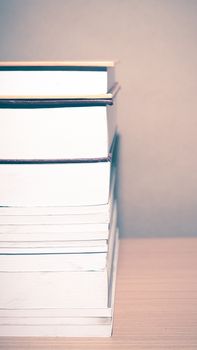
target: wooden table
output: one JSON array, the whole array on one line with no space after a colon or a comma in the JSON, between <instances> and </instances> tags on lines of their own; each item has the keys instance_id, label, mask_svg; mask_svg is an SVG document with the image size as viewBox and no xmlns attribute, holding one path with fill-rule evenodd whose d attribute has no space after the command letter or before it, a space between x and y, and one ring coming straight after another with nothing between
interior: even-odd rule
<instances>
[{"instance_id":1,"label":"wooden table","mask_svg":"<svg viewBox=\"0 0 197 350\"><path fill-rule=\"evenodd\" d=\"M50 350L54 349L85 350L91 349L95 350L110 349L116 350L133 349L139 350L146 349L158 349L197 350L197 238L148 238L144 239L125 239L121 240L116 295L114 330L112 338L79 338L75 339L71 338L0 338L0 349L7 350L11 349L16 350L45 349Z\"/></svg>"}]
</instances>

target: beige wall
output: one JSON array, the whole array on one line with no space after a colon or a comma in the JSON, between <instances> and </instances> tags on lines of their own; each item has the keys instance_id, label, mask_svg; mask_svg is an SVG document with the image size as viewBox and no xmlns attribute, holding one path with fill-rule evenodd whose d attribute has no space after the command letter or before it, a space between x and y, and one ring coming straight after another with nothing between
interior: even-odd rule
<instances>
[{"instance_id":1,"label":"beige wall","mask_svg":"<svg viewBox=\"0 0 197 350\"><path fill-rule=\"evenodd\" d=\"M119 128L121 136L120 178L119 189L120 225L122 235L192 235L197 233L197 81L197 0L53 0L0 0L0 60L69 59L119 59L120 63L117 69L117 75L122 87L119 102Z\"/></svg>"}]
</instances>

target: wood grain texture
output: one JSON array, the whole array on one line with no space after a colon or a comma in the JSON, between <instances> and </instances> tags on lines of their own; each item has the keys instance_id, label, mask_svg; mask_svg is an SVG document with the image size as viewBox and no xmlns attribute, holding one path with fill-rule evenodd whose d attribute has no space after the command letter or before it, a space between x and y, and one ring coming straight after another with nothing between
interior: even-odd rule
<instances>
[{"instance_id":1,"label":"wood grain texture","mask_svg":"<svg viewBox=\"0 0 197 350\"><path fill-rule=\"evenodd\" d=\"M186 349L197 350L197 238L165 238L147 239L129 239L121 240L119 256L119 263L116 294L114 325L114 330L112 338L101 339L95 338L78 339L66 338L0 338L0 348L4 350L45 349L96 350L108 349L119 350L134 349L138 350L149 349Z\"/></svg>"}]
</instances>

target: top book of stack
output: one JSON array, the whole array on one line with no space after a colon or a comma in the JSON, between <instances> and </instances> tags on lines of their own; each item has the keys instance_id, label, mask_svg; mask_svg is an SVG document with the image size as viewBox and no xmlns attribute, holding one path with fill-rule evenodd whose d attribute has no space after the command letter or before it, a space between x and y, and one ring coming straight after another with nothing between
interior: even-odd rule
<instances>
[{"instance_id":1,"label":"top book of stack","mask_svg":"<svg viewBox=\"0 0 197 350\"><path fill-rule=\"evenodd\" d=\"M114 74L114 67L115 63L112 61L86 61L72 62L66 61L62 62L0 62L0 99L60 99L93 99L110 100L113 96L114 91L117 87Z\"/></svg>"}]
</instances>

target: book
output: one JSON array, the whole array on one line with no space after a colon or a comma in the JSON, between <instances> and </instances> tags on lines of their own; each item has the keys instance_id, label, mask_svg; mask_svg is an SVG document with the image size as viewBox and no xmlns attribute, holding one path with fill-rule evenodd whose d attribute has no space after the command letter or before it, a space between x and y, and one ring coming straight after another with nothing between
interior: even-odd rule
<instances>
[{"instance_id":1,"label":"book","mask_svg":"<svg viewBox=\"0 0 197 350\"><path fill-rule=\"evenodd\" d=\"M65 240L56 240L56 238L52 238L54 239L50 241L40 241L42 240L34 241L28 241L30 240L24 241L0 241L0 255L14 255L21 254L25 255L56 254L76 254L83 253L81 254L92 253L106 253L108 250L108 239L91 239L87 241L82 239L80 240L72 240L74 241L63 239Z\"/></svg>"},{"instance_id":2,"label":"book","mask_svg":"<svg viewBox=\"0 0 197 350\"><path fill-rule=\"evenodd\" d=\"M115 63L111 61L101 62L88 61L80 62L73 62L66 61L62 62L0 62L0 98L50 98L84 98L90 97L97 98L106 97L108 93L115 83L114 68Z\"/></svg>"},{"instance_id":3,"label":"book","mask_svg":"<svg viewBox=\"0 0 197 350\"><path fill-rule=\"evenodd\" d=\"M3 243L3 241L37 241L41 240L46 241L53 241L54 237L58 240L64 240L66 234L67 240L80 240L103 239L107 239L109 234L109 223L102 224L98 224L84 224L50 225L0 225L0 239Z\"/></svg>"},{"instance_id":4,"label":"book","mask_svg":"<svg viewBox=\"0 0 197 350\"><path fill-rule=\"evenodd\" d=\"M97 223L96 219L98 216L102 217L102 222L109 222L110 220L112 210L114 201L116 196L115 193L116 173L113 169L110 181L109 197L109 201L105 204L101 205L75 206L35 206L31 207L21 206L15 207L17 206L0 206L0 225L2 225L1 217L2 218L8 217L12 216L17 218L23 216L27 217L31 216L35 217L42 216L54 217L52 216L68 216L69 218L67 223L71 222L75 224L77 223L81 223L80 218L84 216L88 217L88 223L96 222ZM82 223L86 220L82 219ZM17 222L14 223L17 224Z\"/></svg>"},{"instance_id":5,"label":"book","mask_svg":"<svg viewBox=\"0 0 197 350\"><path fill-rule=\"evenodd\" d=\"M45 272L50 272L54 271L58 272L73 271L91 271L104 270L106 263L106 259L107 253L101 252L97 252L95 253L92 249L88 252L80 253L76 252L72 253L64 252L63 254L63 248L60 254L56 254L55 245L51 251L48 249L40 249L40 253L29 253L27 248L25 253L21 254L20 251L16 253L10 253L9 248L7 249L8 253L0 254L0 272L38 272L40 271Z\"/></svg>"},{"instance_id":6,"label":"book","mask_svg":"<svg viewBox=\"0 0 197 350\"><path fill-rule=\"evenodd\" d=\"M82 106L78 105L71 107L39 108L0 108L0 160L8 160L12 161L17 160L42 160L51 159L55 160L66 159L84 159L107 158L111 147L116 128L116 105L114 96L113 101L113 105L109 106L103 105Z\"/></svg>"},{"instance_id":7,"label":"book","mask_svg":"<svg viewBox=\"0 0 197 350\"><path fill-rule=\"evenodd\" d=\"M35 325L31 323L27 324L17 324L19 325L14 324L14 318L11 324L6 323L6 319L0 327L0 336L7 337L11 336L20 337L80 337L110 337L112 332L112 321L108 324L101 325L101 324L97 325L93 324L84 324L82 325L76 322L76 325L67 324L65 319L60 319L58 325L54 323L55 324L47 324L47 320L45 320L45 324L39 324L39 319L37 320L37 324ZM24 322L23 318L21 322ZM25 319L26 322L29 321Z\"/></svg>"},{"instance_id":8,"label":"book","mask_svg":"<svg viewBox=\"0 0 197 350\"><path fill-rule=\"evenodd\" d=\"M0 322L7 318L24 318L28 317L33 318L39 317L46 318L52 317L57 318L64 318L68 317L69 318L96 317L101 318L99 317L104 317L108 318L112 317L113 311L112 306L110 301L111 297L111 287L109 293L110 297L108 306L104 308L67 308L13 308L7 307L9 308L0 308ZM113 284L114 286L114 281Z\"/></svg>"},{"instance_id":9,"label":"book","mask_svg":"<svg viewBox=\"0 0 197 350\"><path fill-rule=\"evenodd\" d=\"M52 206L86 205L93 205L104 204L108 202L109 192L110 170L111 161L110 159L105 162L85 163L72 163L40 164L0 164L0 206L49 206L51 202Z\"/></svg>"},{"instance_id":10,"label":"book","mask_svg":"<svg viewBox=\"0 0 197 350\"><path fill-rule=\"evenodd\" d=\"M80 224L85 223L89 224L96 223L105 223L109 222L109 213L98 213L100 212L92 214L74 215L57 215L14 215L1 215L0 218L0 225L48 225L52 224L53 225L57 224L61 225L70 224Z\"/></svg>"},{"instance_id":11,"label":"book","mask_svg":"<svg viewBox=\"0 0 197 350\"><path fill-rule=\"evenodd\" d=\"M111 166L111 156L103 162L93 162L85 163L81 162L75 163L57 163L17 164L0 164L0 206L51 206L60 206L101 205L107 203L109 199L109 190Z\"/></svg>"},{"instance_id":12,"label":"book","mask_svg":"<svg viewBox=\"0 0 197 350\"><path fill-rule=\"evenodd\" d=\"M59 206L55 207L52 206L48 207L7 207L9 206L0 207L0 235L2 232L2 227L13 225L17 226L32 225L46 226L53 225L90 224L109 223L111 216L114 204L115 196L115 179L116 175L113 170L110 185L109 200L107 204L90 206L73 206L63 207Z\"/></svg>"},{"instance_id":13,"label":"book","mask_svg":"<svg viewBox=\"0 0 197 350\"><path fill-rule=\"evenodd\" d=\"M45 272L41 271L37 272L0 272L1 287L0 296L0 308L51 308L74 307L78 308L89 307L106 307L108 299L108 280L107 269L103 271L55 271Z\"/></svg>"}]
</instances>

